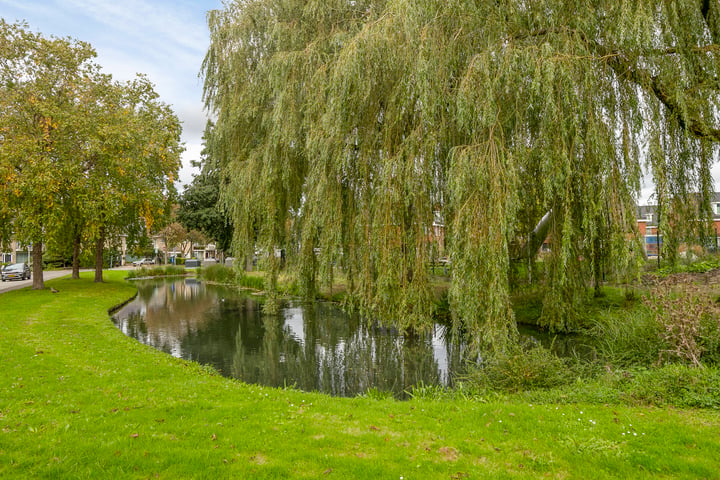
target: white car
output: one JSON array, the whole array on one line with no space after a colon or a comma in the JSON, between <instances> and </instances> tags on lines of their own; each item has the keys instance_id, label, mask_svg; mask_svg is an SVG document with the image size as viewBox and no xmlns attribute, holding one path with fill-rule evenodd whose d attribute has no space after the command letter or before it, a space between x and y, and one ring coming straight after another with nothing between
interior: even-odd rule
<instances>
[{"instance_id":1,"label":"white car","mask_svg":"<svg viewBox=\"0 0 720 480\"><path fill-rule=\"evenodd\" d=\"M151 265L155 263L153 259L149 258L143 258L138 260L137 260L132 263L133 265L134 266Z\"/></svg>"}]
</instances>

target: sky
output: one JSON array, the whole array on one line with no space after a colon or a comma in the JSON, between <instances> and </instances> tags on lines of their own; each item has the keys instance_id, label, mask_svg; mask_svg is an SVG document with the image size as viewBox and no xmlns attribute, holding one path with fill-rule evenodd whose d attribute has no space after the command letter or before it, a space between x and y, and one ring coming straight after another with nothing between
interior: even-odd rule
<instances>
[{"instance_id":1,"label":"sky","mask_svg":"<svg viewBox=\"0 0 720 480\"><path fill-rule=\"evenodd\" d=\"M209 44L209 36L206 20L206 11L223 8L221 0L0 0L0 16L8 22L25 21L31 30L44 36L69 37L90 43L98 53L95 62L118 81L132 80L138 72L147 75L162 101L170 105L183 123L182 139L186 149L182 157L183 163L179 178L182 186L192 182L192 174L198 172L190 167L190 160L200 160L202 134L207 120L202 101L202 80L199 76L201 64Z\"/></svg>"},{"instance_id":2,"label":"sky","mask_svg":"<svg viewBox=\"0 0 720 480\"><path fill-rule=\"evenodd\" d=\"M161 100L170 105L183 123L182 141L185 145L180 181L183 186L191 183L194 170L190 164L191 160L200 160L201 138L207 119L202 102L202 80L199 76L201 64L209 44L209 35L206 23L206 11L223 7L221 0L0 0L0 16L9 22L25 20L31 29L46 36L69 37L90 43L98 53L95 62L119 81L131 80L138 73L146 74L154 84ZM653 192L652 182L646 179L643 184L639 202L646 203ZM713 171L717 191L720 185L720 165L716 164Z\"/></svg>"}]
</instances>

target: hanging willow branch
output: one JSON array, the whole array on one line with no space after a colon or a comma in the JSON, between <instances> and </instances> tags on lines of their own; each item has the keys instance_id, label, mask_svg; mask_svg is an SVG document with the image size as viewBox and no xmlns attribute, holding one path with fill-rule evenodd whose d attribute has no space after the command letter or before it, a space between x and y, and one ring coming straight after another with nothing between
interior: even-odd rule
<instances>
[{"instance_id":1,"label":"hanging willow branch","mask_svg":"<svg viewBox=\"0 0 720 480\"><path fill-rule=\"evenodd\" d=\"M213 142L228 180L221 196L236 225L235 245L245 252L285 248L308 295L321 283L330 284L341 268L354 305L383 322L416 333L430 327L434 301L427 264L440 246L450 255L453 271L450 299L455 326L471 333L476 348L503 348L516 332L510 301L514 267L535 268L527 260L545 239L552 245L542 268L529 277L543 293L542 323L552 330L574 329L584 297L607 277L623 279L636 263L637 247L633 245L635 202L644 172L653 175L669 241L680 242L698 223L690 221L709 209L697 202L678 214L694 195L707 199L712 188L710 173L720 137L718 111L720 62L718 9L714 1L648 2L621 0L604 4L557 0L493 2L459 0L412 2L405 0L237 0L210 14L211 44L203 66L206 105L218 117ZM438 246L432 233L435 219L443 219L447 245ZM280 266L270 259L272 287Z\"/></svg>"}]
</instances>

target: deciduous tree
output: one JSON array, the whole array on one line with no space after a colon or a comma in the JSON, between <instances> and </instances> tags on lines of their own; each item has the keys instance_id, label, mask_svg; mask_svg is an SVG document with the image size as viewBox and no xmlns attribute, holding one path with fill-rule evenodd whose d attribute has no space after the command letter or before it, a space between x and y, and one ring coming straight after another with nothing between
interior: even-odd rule
<instances>
[{"instance_id":1,"label":"deciduous tree","mask_svg":"<svg viewBox=\"0 0 720 480\"><path fill-rule=\"evenodd\" d=\"M129 228L142 220L148 230L155 220L164 216L174 195L173 181L179 168L180 142L180 123L170 108L159 100L151 83L143 76L126 83L115 82L94 63L95 52L88 44L67 39L47 38L28 31L25 25L10 25L0 19L0 82L0 166L2 206L0 213L10 224L8 228L17 240L33 244L34 288L42 288L42 244L51 238L57 243L73 242L73 274L77 277L79 249L82 239L94 242L96 250L96 281L102 281L103 252L108 234L124 234Z\"/></svg>"},{"instance_id":2,"label":"deciduous tree","mask_svg":"<svg viewBox=\"0 0 720 480\"><path fill-rule=\"evenodd\" d=\"M606 274L619 278L632 269L635 201L644 172L654 179L661 208L676 212L685 205L684 215L663 215L661 224L670 238L679 238L709 213L710 172L720 138L718 112L720 61L720 5L706 1L646 2L635 0L604 2L537 1L481 2L463 0L408 2L400 0L333 1L256 0L231 2L208 16L212 40L204 64L206 104L217 117L213 147L229 180L221 194L234 223L236 247L250 251L256 241L269 252L273 247L300 245L300 275L311 290L317 278L330 278L334 263L344 265L351 292L365 310L408 331L428 328L433 302L426 266L433 218L443 217L453 269L450 303L456 325L470 332L477 348L501 348L515 334L509 287L512 267L537 239L532 234L542 217L553 245L542 276L533 276L544 291L542 321L551 330L573 329L585 292Z\"/></svg>"},{"instance_id":3,"label":"deciduous tree","mask_svg":"<svg viewBox=\"0 0 720 480\"><path fill-rule=\"evenodd\" d=\"M232 225L224 210L224 206L219 201L220 195L221 175L220 164L217 158L213 155L210 140L214 124L208 122L203 138L203 148L200 161L194 164L200 169L200 173L195 175L180 197L177 219L188 230L198 230L217 243L217 247L222 251L228 251L232 237Z\"/></svg>"},{"instance_id":4,"label":"deciduous tree","mask_svg":"<svg viewBox=\"0 0 720 480\"><path fill-rule=\"evenodd\" d=\"M76 101L83 79L94 75L97 69L90 61L96 54L87 43L54 38L48 39L28 31L25 25L9 24L0 18L0 175L1 179L0 190L6 218L10 222L14 239L32 245L33 289L44 288L42 269L43 242L63 222L58 205L67 180L75 171L75 160L72 156L76 122L79 114Z\"/></svg>"}]
</instances>

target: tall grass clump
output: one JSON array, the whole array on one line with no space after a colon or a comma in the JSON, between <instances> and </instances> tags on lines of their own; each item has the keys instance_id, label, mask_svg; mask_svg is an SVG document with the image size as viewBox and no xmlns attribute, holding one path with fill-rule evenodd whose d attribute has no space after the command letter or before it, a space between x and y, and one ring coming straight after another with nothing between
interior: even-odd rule
<instances>
[{"instance_id":1,"label":"tall grass clump","mask_svg":"<svg viewBox=\"0 0 720 480\"><path fill-rule=\"evenodd\" d=\"M701 369L686 365L673 364L662 367L645 368L641 367L619 370L604 371L592 378L583 378L571 384L554 389L525 391L519 393L513 397L531 403L571 404L576 403L605 405L609 404L620 405L689 408L699 408L720 409L720 369L713 367Z\"/></svg>"},{"instance_id":2,"label":"tall grass clump","mask_svg":"<svg viewBox=\"0 0 720 480\"><path fill-rule=\"evenodd\" d=\"M485 358L461 380L470 384L480 392L496 390L511 393L527 390L553 388L568 384L574 380L575 376L569 360L560 358L551 351L539 344L528 342L524 344L515 344L509 347L506 351L493 354Z\"/></svg>"},{"instance_id":3,"label":"tall grass clump","mask_svg":"<svg viewBox=\"0 0 720 480\"><path fill-rule=\"evenodd\" d=\"M207 281L226 284L235 282L237 276L236 272L233 268L227 267L221 264L216 264L201 268L199 271L198 276Z\"/></svg>"},{"instance_id":4,"label":"tall grass clump","mask_svg":"<svg viewBox=\"0 0 720 480\"><path fill-rule=\"evenodd\" d=\"M639 304L632 310L600 312L594 317L590 326L584 333L593 339L592 344L599 362L621 368L628 368L632 366L641 366L648 367L653 365L663 347L660 328L652 311L643 304Z\"/></svg>"},{"instance_id":5,"label":"tall grass clump","mask_svg":"<svg viewBox=\"0 0 720 480\"><path fill-rule=\"evenodd\" d=\"M622 311L609 311L595 316L592 326L585 332L595 340L594 344L598 359L614 367L624 368L637 367L655 367L675 363L700 367L720 364L720 305L710 297L708 293L692 283L672 285L662 283L653 287L634 308Z\"/></svg>"},{"instance_id":6,"label":"tall grass clump","mask_svg":"<svg viewBox=\"0 0 720 480\"><path fill-rule=\"evenodd\" d=\"M143 267L133 270L128 270L126 279L141 278L163 276L170 276L185 275L187 272L184 267L175 265L164 265L166 266Z\"/></svg>"},{"instance_id":7,"label":"tall grass clump","mask_svg":"<svg viewBox=\"0 0 720 480\"><path fill-rule=\"evenodd\" d=\"M250 275L246 274L241 276L237 279L237 283L242 287L248 288L256 290L264 290L265 286L265 281L263 276L255 275Z\"/></svg>"}]
</instances>

